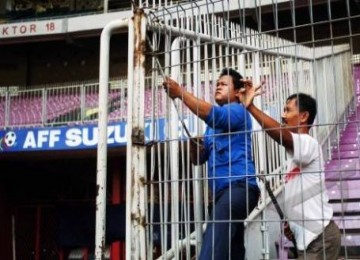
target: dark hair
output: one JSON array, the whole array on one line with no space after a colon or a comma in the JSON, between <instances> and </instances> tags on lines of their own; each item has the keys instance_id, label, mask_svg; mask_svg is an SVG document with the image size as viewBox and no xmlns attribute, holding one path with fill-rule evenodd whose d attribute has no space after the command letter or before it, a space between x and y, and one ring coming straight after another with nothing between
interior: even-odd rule
<instances>
[{"instance_id":1,"label":"dark hair","mask_svg":"<svg viewBox=\"0 0 360 260\"><path fill-rule=\"evenodd\" d=\"M289 101L293 99L296 99L298 108L300 112L309 112L308 125L312 125L315 119L317 112L317 103L315 99L309 95L308 94L300 93L296 93L291 95L287 98L287 101Z\"/></svg>"},{"instance_id":2,"label":"dark hair","mask_svg":"<svg viewBox=\"0 0 360 260\"><path fill-rule=\"evenodd\" d=\"M230 68L224 68L221 72L220 77L225 76L227 75L232 77L234 88L235 89L239 89L243 87L244 87L244 83L240 81L243 78L242 75L235 70Z\"/></svg>"}]
</instances>

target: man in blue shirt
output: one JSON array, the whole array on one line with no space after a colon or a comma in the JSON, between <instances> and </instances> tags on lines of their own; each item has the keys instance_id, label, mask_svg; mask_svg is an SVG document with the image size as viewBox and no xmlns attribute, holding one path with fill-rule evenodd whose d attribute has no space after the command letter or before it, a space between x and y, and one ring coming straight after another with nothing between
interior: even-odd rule
<instances>
[{"instance_id":1,"label":"man in blue shirt","mask_svg":"<svg viewBox=\"0 0 360 260\"><path fill-rule=\"evenodd\" d=\"M240 90L243 86L242 77L239 73L232 69L224 68L216 84L215 99L218 106L213 105L192 95L170 78L166 78L163 84L166 92L172 99L179 98L195 114L206 123L207 127L203 139L204 149L200 149L192 142L192 158L194 164L201 164L207 161L208 165L208 184L212 192L214 204L205 233L199 259L245 259L244 236L244 220L257 204L259 193L256 181L254 163L252 159L251 142L251 135L252 125L250 115L243 105L239 103Z\"/></svg>"}]
</instances>

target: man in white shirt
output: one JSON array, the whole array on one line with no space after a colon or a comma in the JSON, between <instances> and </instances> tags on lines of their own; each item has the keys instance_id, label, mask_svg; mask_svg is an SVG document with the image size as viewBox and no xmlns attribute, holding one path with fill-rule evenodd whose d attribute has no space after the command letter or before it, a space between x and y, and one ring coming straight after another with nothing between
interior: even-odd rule
<instances>
[{"instance_id":1,"label":"man in white shirt","mask_svg":"<svg viewBox=\"0 0 360 260\"><path fill-rule=\"evenodd\" d=\"M244 80L245 88L241 90L246 95L241 95L241 101L252 115L264 129L269 136L281 145L285 147L289 158L285 177L284 200L284 213L289 221L290 228L293 233L297 243L299 259L317 260L324 259L336 259L339 253L341 242L341 235L339 229L332 219L333 213L333 209L329 203L325 185L324 174L324 162L321 147L316 139L309 135L309 131L314 121L316 114L316 100L307 94L299 93L289 96L286 102L282 116L282 125L278 122L258 109L253 103L254 96L262 94L261 88L263 84L254 87L250 80Z\"/></svg>"}]
</instances>

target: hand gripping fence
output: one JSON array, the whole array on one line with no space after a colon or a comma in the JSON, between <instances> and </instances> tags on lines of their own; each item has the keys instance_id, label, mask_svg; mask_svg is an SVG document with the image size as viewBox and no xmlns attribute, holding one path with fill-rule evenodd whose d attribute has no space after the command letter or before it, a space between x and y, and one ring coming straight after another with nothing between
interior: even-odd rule
<instances>
[{"instance_id":1,"label":"hand gripping fence","mask_svg":"<svg viewBox=\"0 0 360 260\"><path fill-rule=\"evenodd\" d=\"M172 99L175 109L178 115L179 121L180 121L185 132L192 142L193 141L194 141L184 121L180 115L180 113L176 101ZM158 71L160 72L163 79L166 79L166 75L165 74L157 57L155 55L155 60L158 66ZM154 53L154 49L148 36L147 34L146 38L152 52L153 53Z\"/></svg>"}]
</instances>

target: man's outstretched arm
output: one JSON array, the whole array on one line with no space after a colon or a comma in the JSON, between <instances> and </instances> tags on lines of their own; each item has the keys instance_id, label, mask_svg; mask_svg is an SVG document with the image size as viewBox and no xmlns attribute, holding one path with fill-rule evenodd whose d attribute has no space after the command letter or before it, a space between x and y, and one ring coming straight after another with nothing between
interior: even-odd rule
<instances>
[{"instance_id":1,"label":"man's outstretched arm","mask_svg":"<svg viewBox=\"0 0 360 260\"><path fill-rule=\"evenodd\" d=\"M204 121L210 112L213 105L209 103L196 97L182 88L181 88L177 82L173 80L168 77L166 77L164 82L163 85L165 90L169 96L169 97L173 99L180 98L185 105L197 116Z\"/></svg>"},{"instance_id":2,"label":"man's outstretched arm","mask_svg":"<svg viewBox=\"0 0 360 260\"><path fill-rule=\"evenodd\" d=\"M264 84L264 82L257 86L253 86L252 81L248 80L243 80L245 88L241 89L241 94L239 98L240 102L242 102L248 110L270 137L280 144L284 146L287 150L293 150L293 139L291 133L289 129L285 128L278 122L271 117L266 114L255 106L253 102L254 97L262 94L263 92L261 89Z\"/></svg>"}]
</instances>

